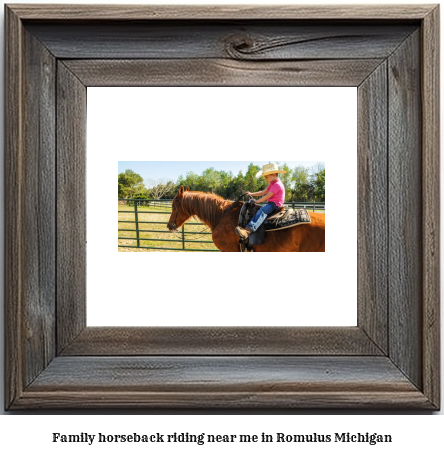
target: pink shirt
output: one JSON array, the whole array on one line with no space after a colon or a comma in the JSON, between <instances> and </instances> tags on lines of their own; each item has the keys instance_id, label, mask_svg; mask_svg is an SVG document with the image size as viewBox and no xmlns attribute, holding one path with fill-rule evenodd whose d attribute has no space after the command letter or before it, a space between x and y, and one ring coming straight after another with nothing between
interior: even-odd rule
<instances>
[{"instance_id":1,"label":"pink shirt","mask_svg":"<svg viewBox=\"0 0 444 456\"><path fill-rule=\"evenodd\" d=\"M285 188L283 184L279 178L277 178L277 179L270 183L266 190L269 192L271 192L275 194L270 198L269 198L267 202L274 202L278 207L283 206L283 205L285 198Z\"/></svg>"}]
</instances>

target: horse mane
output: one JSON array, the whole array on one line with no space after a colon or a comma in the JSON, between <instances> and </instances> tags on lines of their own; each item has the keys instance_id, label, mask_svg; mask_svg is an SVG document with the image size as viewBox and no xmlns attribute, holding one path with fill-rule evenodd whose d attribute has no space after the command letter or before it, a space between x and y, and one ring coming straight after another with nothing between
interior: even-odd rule
<instances>
[{"instance_id":1,"label":"horse mane","mask_svg":"<svg viewBox=\"0 0 444 456\"><path fill-rule=\"evenodd\" d=\"M206 193L199 191L186 191L183 195L182 203L183 209L191 215L196 216L211 228L218 224L222 216L224 210L231 202L226 200L220 196L213 193Z\"/></svg>"}]
</instances>

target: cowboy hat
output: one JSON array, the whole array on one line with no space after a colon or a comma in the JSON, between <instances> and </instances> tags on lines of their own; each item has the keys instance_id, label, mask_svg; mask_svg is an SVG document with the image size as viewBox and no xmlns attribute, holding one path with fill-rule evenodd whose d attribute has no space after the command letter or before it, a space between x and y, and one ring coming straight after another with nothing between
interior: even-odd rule
<instances>
[{"instance_id":1,"label":"cowboy hat","mask_svg":"<svg viewBox=\"0 0 444 456\"><path fill-rule=\"evenodd\" d=\"M284 170L280 170L277 165L278 164L271 163L269 164L263 165L262 171L260 171L256 174L256 178L260 178L261 177L269 174L286 173L286 171Z\"/></svg>"}]
</instances>

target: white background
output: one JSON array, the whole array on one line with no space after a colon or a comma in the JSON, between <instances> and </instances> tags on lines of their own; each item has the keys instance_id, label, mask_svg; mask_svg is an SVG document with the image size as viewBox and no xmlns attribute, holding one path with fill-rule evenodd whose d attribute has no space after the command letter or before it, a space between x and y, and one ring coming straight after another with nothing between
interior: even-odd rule
<instances>
[{"instance_id":1,"label":"white background","mask_svg":"<svg viewBox=\"0 0 444 456\"><path fill-rule=\"evenodd\" d=\"M145 88L88 88L87 201L87 325L205 326L355 326L357 322L357 159L357 91L355 87L325 88L264 87L149 87ZM283 163L288 160L323 161L326 165L326 253L263 253L253 256L234 253L166 252L117 252L116 180L117 162L121 160L139 161L164 160L243 160L247 161L274 160ZM256 291L247 299L244 292L248 280L248 288ZM102 197L98 205L97 195L116 195L107 199Z\"/></svg>"},{"instance_id":2,"label":"white background","mask_svg":"<svg viewBox=\"0 0 444 456\"><path fill-rule=\"evenodd\" d=\"M0 420L0 447L2 451L13 451L19 454L58 454L78 455L80 448L76 445L69 445L65 447L55 446L50 442L52 432L74 433L79 432L147 432L151 430L186 431L217 432L221 433L274 431L291 433L322 432L330 433L337 432L338 428L351 432L358 430L373 432L392 433L395 438L394 443L388 447L364 445L360 446L352 445L304 447L297 446L273 447L273 451L279 450L279 454L296 454L302 450L321 451L328 450L328 454L336 455L353 454L376 454L381 455L430 453L439 455L443 448L442 436L443 420L443 412L433 413L440 416L425 416L421 413L401 416L395 412L374 414L370 412L356 412L354 417L347 414L332 415L324 412L320 416L316 410L313 417L304 412L292 411L279 415L269 415L256 411L259 416L244 415L224 416L209 416L205 415L181 416L174 412L159 416L152 412L142 412L128 416L111 415L107 416L91 416L69 412L62 416L47 414L47 416L27 416L5 413ZM226 454L227 448L223 445L216 447L176 447L185 454L209 453ZM0 400L3 404L3 351L0 350ZM106 446L106 454L121 454L128 446ZM4 220L4 201L3 186L0 187L1 228ZM147 454L155 450L142 446L137 451L132 447L132 454ZM0 313L0 343L3 343L3 312ZM97 448L82 446L81 451L97 454ZM262 445L255 450L261 453L270 452L269 447ZM330 4L335 2L324 0L314 0L312 4ZM1 262L0 286L3 290L4 270ZM401 0L390 3L430 3L428 2ZM242 0L242 3L261 4L270 2ZM219 0L218 4L241 3L238 1ZM4 251L3 236L0 236L0 248L2 255ZM94 0L94 3L111 3L111 1ZM280 4L297 3L284 0L279 0ZM3 177L3 160L0 160L0 170ZM211 3L208 1L195 1L185 3ZM441 312L441 328L443 328L444 313ZM366 0L366 3L381 3L381 1ZM341 4L359 2L340 0ZM0 122L0 130L3 137L3 122ZM154 4L169 2L150 0ZM76 0L76 3L91 3L87 1ZM444 391L444 375L442 381L441 391ZM441 357L444 352L444 346L442 342ZM157 447L155 454L162 454ZM167 454L173 453L169 446ZM23 3L36 3L28 0ZM3 292L0 297L3 303ZM141 3L134 0L131 3ZM0 47L1 54L4 47ZM246 451L241 448L242 454ZM3 81L3 69L1 75ZM403 415L407 412L399 412Z\"/></svg>"}]
</instances>

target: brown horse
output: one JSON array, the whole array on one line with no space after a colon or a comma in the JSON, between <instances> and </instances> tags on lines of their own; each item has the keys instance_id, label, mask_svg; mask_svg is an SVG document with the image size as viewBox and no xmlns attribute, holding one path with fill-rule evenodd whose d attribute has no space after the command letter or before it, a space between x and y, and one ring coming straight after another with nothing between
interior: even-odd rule
<instances>
[{"instance_id":1,"label":"brown horse","mask_svg":"<svg viewBox=\"0 0 444 456\"><path fill-rule=\"evenodd\" d=\"M234 203L214 194L185 190L182 185L172 202L172 213L167 226L170 231L174 232L193 216L197 217L211 229L213 241L217 248L223 252L239 252L239 238L235 231L238 221L242 202ZM254 250L258 252L277 252L325 252L325 213L310 213L311 223L292 227L281 230L267 232L264 244L255 246Z\"/></svg>"}]
</instances>

